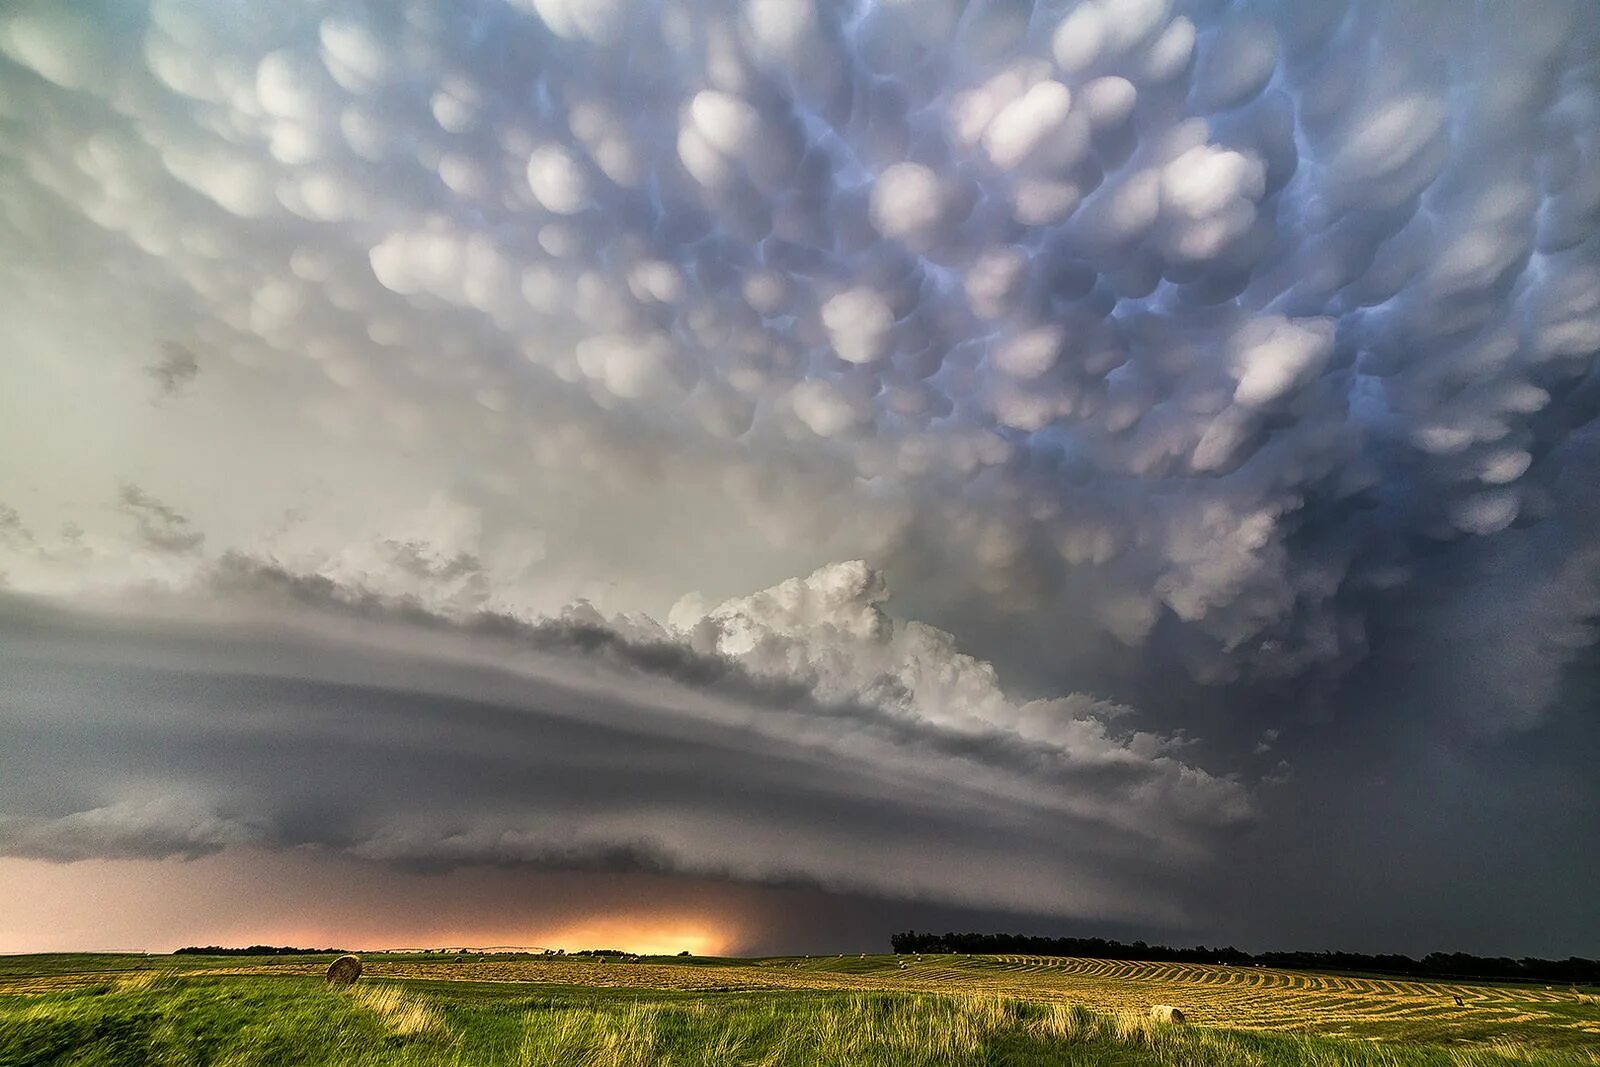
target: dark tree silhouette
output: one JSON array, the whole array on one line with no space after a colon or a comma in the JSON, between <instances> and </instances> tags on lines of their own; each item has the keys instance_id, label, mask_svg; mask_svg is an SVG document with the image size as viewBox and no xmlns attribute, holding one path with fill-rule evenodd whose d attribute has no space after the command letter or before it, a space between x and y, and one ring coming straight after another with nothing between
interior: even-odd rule
<instances>
[{"instance_id":1,"label":"dark tree silhouette","mask_svg":"<svg viewBox=\"0 0 1600 1067\"><path fill-rule=\"evenodd\" d=\"M1251 954L1232 947L1177 948L1138 941L1127 943L1099 938L1045 937L1015 934L953 933L935 934L911 930L891 936L891 945L896 953L1016 954L1148 961L1270 966L1291 969L1374 972L1427 977L1449 977L1572 983L1600 983L1600 961L1578 957L1556 960L1533 958L1481 957L1463 953L1430 953L1420 960L1400 954L1374 954L1328 951L1280 951Z\"/></svg>"}]
</instances>

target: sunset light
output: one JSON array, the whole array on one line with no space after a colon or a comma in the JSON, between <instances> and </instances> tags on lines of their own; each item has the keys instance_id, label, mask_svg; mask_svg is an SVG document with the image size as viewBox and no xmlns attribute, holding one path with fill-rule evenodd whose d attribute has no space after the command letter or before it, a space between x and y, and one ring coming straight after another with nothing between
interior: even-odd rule
<instances>
[{"instance_id":1,"label":"sunset light","mask_svg":"<svg viewBox=\"0 0 1600 1067\"><path fill-rule=\"evenodd\" d=\"M588 949L616 949L642 955L674 955L686 951L693 955L723 955L733 943L732 935L713 920L688 916L676 917L609 915L543 931L534 935L534 943L541 947L573 952Z\"/></svg>"},{"instance_id":2,"label":"sunset light","mask_svg":"<svg viewBox=\"0 0 1600 1067\"><path fill-rule=\"evenodd\" d=\"M1058 1064L1600 1067L1600 0L0 0L0 1066L811 1067Z\"/></svg>"}]
</instances>

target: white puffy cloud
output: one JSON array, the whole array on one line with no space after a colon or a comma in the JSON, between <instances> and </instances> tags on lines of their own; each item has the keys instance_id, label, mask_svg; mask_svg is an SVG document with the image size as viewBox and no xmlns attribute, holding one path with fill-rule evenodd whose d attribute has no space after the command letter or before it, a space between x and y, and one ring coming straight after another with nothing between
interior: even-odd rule
<instances>
[{"instance_id":1,"label":"white puffy cloud","mask_svg":"<svg viewBox=\"0 0 1600 1067\"><path fill-rule=\"evenodd\" d=\"M983 144L991 163L1003 170L1012 170L1042 151L1060 152L1063 157L1058 163L1069 167L1087 140L1081 134L1067 127L1072 97L1067 87L1053 80L1043 80L1033 85L1018 98L1005 105L988 124L983 137Z\"/></svg>"},{"instance_id":2,"label":"white puffy cloud","mask_svg":"<svg viewBox=\"0 0 1600 1067\"><path fill-rule=\"evenodd\" d=\"M820 379L810 379L796 384L790 398L796 414L817 436L828 438L839 436L859 424L861 420L859 411L844 392L831 382Z\"/></svg>"},{"instance_id":3,"label":"white puffy cloud","mask_svg":"<svg viewBox=\"0 0 1600 1067\"><path fill-rule=\"evenodd\" d=\"M894 313L882 295L871 287L859 286L840 292L821 306L820 314L832 340L834 349L841 359L851 363L870 363L882 358L887 352L894 323Z\"/></svg>"},{"instance_id":4,"label":"white puffy cloud","mask_svg":"<svg viewBox=\"0 0 1600 1067\"><path fill-rule=\"evenodd\" d=\"M1334 325L1328 319L1280 320L1261 318L1247 323L1235 337L1231 369L1238 381L1233 397L1236 402L1251 407L1260 407L1281 399L1294 388L1312 379L1326 363L1332 353Z\"/></svg>"},{"instance_id":5,"label":"white puffy cloud","mask_svg":"<svg viewBox=\"0 0 1600 1067\"><path fill-rule=\"evenodd\" d=\"M1012 378L1031 379L1044 375L1057 364L1065 339L1065 329L1052 324L1033 328L999 342L993 349L993 357L997 366Z\"/></svg>"},{"instance_id":6,"label":"white puffy cloud","mask_svg":"<svg viewBox=\"0 0 1600 1067\"><path fill-rule=\"evenodd\" d=\"M1162 168L1162 208L1172 228L1166 245L1179 260L1205 260L1215 257L1250 228L1255 216L1255 205L1265 190L1265 169L1259 161L1229 150L1198 145Z\"/></svg>"},{"instance_id":7,"label":"white puffy cloud","mask_svg":"<svg viewBox=\"0 0 1600 1067\"><path fill-rule=\"evenodd\" d=\"M1136 86L1126 78L1112 75L1094 79L1083 85L1077 98L1079 106L1095 128L1115 128L1127 120L1137 103L1138 95Z\"/></svg>"},{"instance_id":8,"label":"white puffy cloud","mask_svg":"<svg viewBox=\"0 0 1600 1067\"><path fill-rule=\"evenodd\" d=\"M938 176L928 167L909 162L891 165L883 170L875 179L870 202L874 225L884 236L904 240L910 243L923 243L940 225L946 213L945 194Z\"/></svg>"},{"instance_id":9,"label":"white puffy cloud","mask_svg":"<svg viewBox=\"0 0 1600 1067\"><path fill-rule=\"evenodd\" d=\"M581 166L567 149L552 145L538 147L530 156L527 167L528 182L538 202L549 211L563 215L573 214L583 209L587 199L588 182Z\"/></svg>"},{"instance_id":10,"label":"white puffy cloud","mask_svg":"<svg viewBox=\"0 0 1600 1067\"><path fill-rule=\"evenodd\" d=\"M9 59L57 85L74 90L91 90L102 83L115 50L90 13L69 5L35 2L17 5L0 20L0 51Z\"/></svg>"},{"instance_id":11,"label":"white puffy cloud","mask_svg":"<svg viewBox=\"0 0 1600 1067\"><path fill-rule=\"evenodd\" d=\"M179 794L157 794L147 798L119 800L111 804L52 817L24 816L0 814L0 854L62 862L86 859L173 858L192 859L230 847L251 844L260 837L260 829L247 822L217 815L209 803Z\"/></svg>"}]
</instances>

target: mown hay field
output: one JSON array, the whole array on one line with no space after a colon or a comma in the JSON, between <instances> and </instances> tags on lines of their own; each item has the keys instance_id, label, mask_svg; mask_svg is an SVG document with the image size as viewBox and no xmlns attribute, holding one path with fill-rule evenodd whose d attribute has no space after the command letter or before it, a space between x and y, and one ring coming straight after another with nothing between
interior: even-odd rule
<instances>
[{"instance_id":1,"label":"mown hay field","mask_svg":"<svg viewBox=\"0 0 1600 1067\"><path fill-rule=\"evenodd\" d=\"M1555 1043L1600 1042L1600 1010L1584 992L1536 986L1430 982L1243 967L1021 956L928 955L920 958L891 956L787 958L684 964L656 960L602 963L576 959L508 958L468 959L456 964L429 957L394 960L368 956L367 973L376 978L419 979L447 977L458 980L716 992L767 989L979 993L1069 1002L1102 1012L1144 1012L1157 1003L1178 1006L1195 1025L1363 1037L1442 1041L1539 1035ZM239 974L282 970L285 964L229 968ZM312 974L316 964L298 968Z\"/></svg>"},{"instance_id":2,"label":"mown hay field","mask_svg":"<svg viewBox=\"0 0 1600 1067\"><path fill-rule=\"evenodd\" d=\"M407 1042L457 1040L474 1026L461 1013L510 1010L507 1005L560 1005L564 1038L599 1041L610 1028L722 1026L718 1034L755 1026L742 1040L762 1046L760 1018L783 1018L803 1033L805 1012L816 1011L849 1032L852 1005L894 1003L912 1028L927 1013L951 1012L999 1040L1014 1031L1036 1042L1063 1010L1076 1012L1072 1040L1109 1042L1121 1050L1105 1062L1162 1062L1169 1052L1181 1062L1233 1062L1224 1049L1239 1051L1239 1063L1368 1063L1447 1063L1600 1063L1600 999L1593 990L1485 983L1445 983L1255 968L1020 956L865 956L755 959L659 958L594 960L574 957L365 954L361 981L343 1003L360 1016L375 1014ZM110 956L0 958L0 1021L43 1018L51 1010L78 1010L97 996L105 1007L120 998L225 997L219 990L293 990L295 998L327 995L320 979L332 957L235 958ZM1147 1014L1156 1003L1177 1006L1189 1020L1184 1038L1150 1034ZM519 1014L523 1046L546 1020L543 1008ZM116 1059L37 1058L36 1063L121 1063ZM974 1063L1013 1062L984 1052ZM788 1062L753 1053L749 1062ZM1190 1060L1204 1044L1211 1059ZM601 1062L586 1053L574 1062Z\"/></svg>"}]
</instances>

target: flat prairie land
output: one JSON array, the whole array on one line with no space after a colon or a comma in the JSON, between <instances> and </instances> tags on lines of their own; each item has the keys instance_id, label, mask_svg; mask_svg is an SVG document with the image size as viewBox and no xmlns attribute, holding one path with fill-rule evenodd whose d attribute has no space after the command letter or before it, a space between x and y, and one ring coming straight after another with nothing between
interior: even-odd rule
<instances>
[{"instance_id":1,"label":"flat prairie land","mask_svg":"<svg viewBox=\"0 0 1600 1067\"><path fill-rule=\"evenodd\" d=\"M1440 982L1256 968L1022 956L843 956L746 959L658 957L610 958L379 953L365 955L363 977L353 988L331 989L321 980L331 956L231 957L121 955L0 957L0 1065L219 1064L500 1064L607 1067L628 1065L981 1064L1277 1065L1600 1065L1600 991L1530 985ZM1148 1013L1156 1003L1179 1007L1189 1022L1176 1026L1154 1023Z\"/></svg>"}]
</instances>

